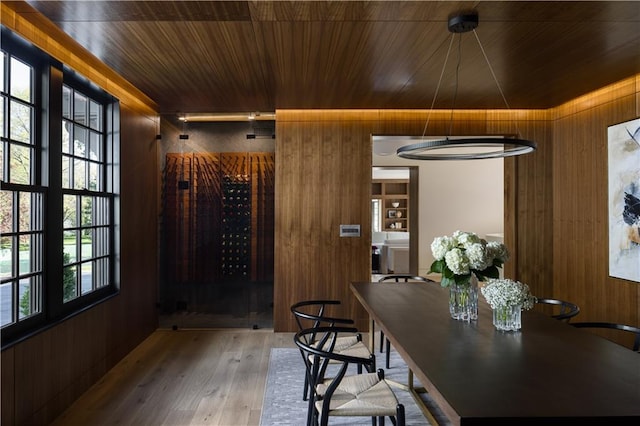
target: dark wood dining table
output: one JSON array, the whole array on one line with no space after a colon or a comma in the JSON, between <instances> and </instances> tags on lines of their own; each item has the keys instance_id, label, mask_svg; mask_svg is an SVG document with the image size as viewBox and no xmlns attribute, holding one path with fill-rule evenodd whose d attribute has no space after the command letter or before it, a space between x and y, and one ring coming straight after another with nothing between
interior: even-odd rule
<instances>
[{"instance_id":1,"label":"dark wood dining table","mask_svg":"<svg viewBox=\"0 0 640 426\"><path fill-rule=\"evenodd\" d=\"M521 331L501 332L493 326L491 309L480 294L478 321L464 322L451 319L448 307L448 290L435 283L351 283L353 293L407 364L410 369L453 424L472 425L587 424L640 424L640 354L592 333L534 311L523 311Z\"/></svg>"}]
</instances>

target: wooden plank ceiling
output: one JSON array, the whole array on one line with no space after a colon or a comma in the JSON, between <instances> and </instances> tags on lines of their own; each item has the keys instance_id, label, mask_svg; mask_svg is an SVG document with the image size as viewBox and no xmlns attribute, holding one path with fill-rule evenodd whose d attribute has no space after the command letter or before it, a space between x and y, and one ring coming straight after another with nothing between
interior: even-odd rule
<instances>
[{"instance_id":1,"label":"wooden plank ceiling","mask_svg":"<svg viewBox=\"0 0 640 426\"><path fill-rule=\"evenodd\" d=\"M511 108L548 108L640 72L640 2L590 1L584 2L470 1L73 1L27 1L87 49L156 101L162 113L269 111L288 108L366 108L419 109L430 108L452 36L446 27L449 14L471 9L478 11L480 22L477 33ZM502 108L506 107L472 32L454 41L435 107L446 108ZM458 45L462 52L457 96L454 100Z\"/></svg>"}]
</instances>

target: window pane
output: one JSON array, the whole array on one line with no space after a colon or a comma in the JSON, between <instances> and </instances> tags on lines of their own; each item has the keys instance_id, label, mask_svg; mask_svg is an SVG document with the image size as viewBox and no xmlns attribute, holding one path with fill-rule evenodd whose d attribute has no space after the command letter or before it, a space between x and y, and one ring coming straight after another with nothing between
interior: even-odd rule
<instances>
[{"instance_id":1,"label":"window pane","mask_svg":"<svg viewBox=\"0 0 640 426\"><path fill-rule=\"evenodd\" d=\"M73 107L74 115L74 121L79 124L88 125L87 118L87 114L88 106L87 97L78 92L74 92L74 103Z\"/></svg>"},{"instance_id":2,"label":"window pane","mask_svg":"<svg viewBox=\"0 0 640 426\"><path fill-rule=\"evenodd\" d=\"M87 260L93 258L93 232L90 228L82 231L82 260Z\"/></svg>"},{"instance_id":3,"label":"window pane","mask_svg":"<svg viewBox=\"0 0 640 426\"><path fill-rule=\"evenodd\" d=\"M42 193L31 193L31 203L32 225L32 230L36 231L40 231L44 229L45 205L44 207L43 198L44 198Z\"/></svg>"},{"instance_id":4,"label":"window pane","mask_svg":"<svg viewBox=\"0 0 640 426\"><path fill-rule=\"evenodd\" d=\"M20 280L19 289L19 319L25 318L41 311L41 283L40 276L35 276L28 279Z\"/></svg>"},{"instance_id":5,"label":"window pane","mask_svg":"<svg viewBox=\"0 0 640 426\"><path fill-rule=\"evenodd\" d=\"M92 278L93 274L92 267L92 262L87 262L82 264L81 273L81 294L85 294L91 292L93 288L92 287Z\"/></svg>"},{"instance_id":6,"label":"window pane","mask_svg":"<svg viewBox=\"0 0 640 426\"><path fill-rule=\"evenodd\" d=\"M73 228L77 226L77 215L76 196L72 195L63 195L63 222L64 228Z\"/></svg>"},{"instance_id":7,"label":"window pane","mask_svg":"<svg viewBox=\"0 0 640 426\"><path fill-rule=\"evenodd\" d=\"M13 237L2 236L0 239L0 279L4 279L9 278L13 276L12 272L13 256Z\"/></svg>"},{"instance_id":8,"label":"window pane","mask_svg":"<svg viewBox=\"0 0 640 426\"><path fill-rule=\"evenodd\" d=\"M71 119L71 89L67 86L63 86L63 92L62 90L63 98L62 117L67 119Z\"/></svg>"},{"instance_id":9,"label":"window pane","mask_svg":"<svg viewBox=\"0 0 640 426\"><path fill-rule=\"evenodd\" d=\"M96 232L96 236L95 245L96 250L95 257L102 256L108 254L108 228L97 228L95 232Z\"/></svg>"},{"instance_id":10,"label":"window pane","mask_svg":"<svg viewBox=\"0 0 640 426\"><path fill-rule=\"evenodd\" d=\"M10 181L14 183L27 184L31 184L31 150L30 148L14 144L10 144Z\"/></svg>"},{"instance_id":11,"label":"window pane","mask_svg":"<svg viewBox=\"0 0 640 426\"><path fill-rule=\"evenodd\" d=\"M76 265L72 266L68 266L63 269L63 301L66 302L75 298L78 296L76 282Z\"/></svg>"},{"instance_id":12,"label":"window pane","mask_svg":"<svg viewBox=\"0 0 640 426\"><path fill-rule=\"evenodd\" d=\"M98 131L102 131L102 106L94 101L90 101L90 121L89 126L90 128Z\"/></svg>"},{"instance_id":13,"label":"window pane","mask_svg":"<svg viewBox=\"0 0 640 426\"><path fill-rule=\"evenodd\" d=\"M8 181L8 177L5 174L5 170L4 166L5 160L5 150L4 146L5 146L4 142L0 141L0 180Z\"/></svg>"},{"instance_id":14,"label":"window pane","mask_svg":"<svg viewBox=\"0 0 640 426\"><path fill-rule=\"evenodd\" d=\"M12 309L13 303L10 302L13 300L13 290L12 283L6 283L0 285L0 299L3 303L0 304L0 327L14 322L12 313ZM9 303L4 303L5 300Z\"/></svg>"},{"instance_id":15,"label":"window pane","mask_svg":"<svg viewBox=\"0 0 640 426\"><path fill-rule=\"evenodd\" d=\"M10 92L12 96L23 100L30 103L32 98L32 67L31 67L15 58L11 58L11 65L10 84L11 88Z\"/></svg>"},{"instance_id":16,"label":"window pane","mask_svg":"<svg viewBox=\"0 0 640 426\"><path fill-rule=\"evenodd\" d=\"M95 161L102 161L102 153L101 134L94 132L90 132L89 155L87 157Z\"/></svg>"},{"instance_id":17,"label":"window pane","mask_svg":"<svg viewBox=\"0 0 640 426\"><path fill-rule=\"evenodd\" d=\"M44 234L39 232L30 234L30 263L32 272L43 272L44 247Z\"/></svg>"},{"instance_id":18,"label":"window pane","mask_svg":"<svg viewBox=\"0 0 640 426\"><path fill-rule=\"evenodd\" d=\"M19 274L22 275L27 274L33 272L31 263L32 251L31 239L29 235L21 235L19 238Z\"/></svg>"},{"instance_id":19,"label":"window pane","mask_svg":"<svg viewBox=\"0 0 640 426\"><path fill-rule=\"evenodd\" d=\"M71 188L71 175L70 158L63 155L62 160L62 187L67 189Z\"/></svg>"},{"instance_id":20,"label":"window pane","mask_svg":"<svg viewBox=\"0 0 640 426\"><path fill-rule=\"evenodd\" d=\"M1 96L0 99L0 135L1 137L5 137L5 114L7 98L5 96Z\"/></svg>"},{"instance_id":21,"label":"window pane","mask_svg":"<svg viewBox=\"0 0 640 426\"><path fill-rule=\"evenodd\" d=\"M107 225L109 220L109 199L101 197L96 197L95 202L96 203L95 210L94 225Z\"/></svg>"},{"instance_id":22,"label":"window pane","mask_svg":"<svg viewBox=\"0 0 640 426\"><path fill-rule=\"evenodd\" d=\"M92 221L93 213L93 197L81 197L82 208L82 212L81 225L84 226L88 226L92 225L93 219Z\"/></svg>"},{"instance_id":23,"label":"window pane","mask_svg":"<svg viewBox=\"0 0 640 426\"><path fill-rule=\"evenodd\" d=\"M9 128L10 133L9 136L13 140L26 143L32 143L31 139L32 133L32 107L20 103L16 101L11 101L10 119Z\"/></svg>"},{"instance_id":24,"label":"window pane","mask_svg":"<svg viewBox=\"0 0 640 426\"><path fill-rule=\"evenodd\" d=\"M13 231L13 192L9 191L0 191L0 233L7 233Z\"/></svg>"},{"instance_id":25,"label":"window pane","mask_svg":"<svg viewBox=\"0 0 640 426\"><path fill-rule=\"evenodd\" d=\"M70 142L72 135L70 134L70 130L72 127L72 123L68 122L70 121L63 120L62 124L62 152L66 154L71 154L71 149Z\"/></svg>"},{"instance_id":26,"label":"window pane","mask_svg":"<svg viewBox=\"0 0 640 426\"><path fill-rule=\"evenodd\" d=\"M86 170L87 162L79 159L74 159L73 185L74 189L86 189Z\"/></svg>"},{"instance_id":27,"label":"window pane","mask_svg":"<svg viewBox=\"0 0 640 426\"><path fill-rule=\"evenodd\" d=\"M73 156L87 158L88 133L85 128L75 125L74 128L73 141L74 139Z\"/></svg>"},{"instance_id":28,"label":"window pane","mask_svg":"<svg viewBox=\"0 0 640 426\"><path fill-rule=\"evenodd\" d=\"M78 245L77 237L78 233L77 231L65 231L64 233L63 250L66 255L68 255L68 263L78 262L79 258L77 251Z\"/></svg>"},{"instance_id":29,"label":"window pane","mask_svg":"<svg viewBox=\"0 0 640 426\"><path fill-rule=\"evenodd\" d=\"M19 195L19 230L24 232L25 231L31 231L31 215L32 211L31 204L31 194L22 192Z\"/></svg>"},{"instance_id":30,"label":"window pane","mask_svg":"<svg viewBox=\"0 0 640 426\"><path fill-rule=\"evenodd\" d=\"M99 178L100 178L99 165L96 163L88 163L89 169L89 176L88 189L94 191L98 191L102 189Z\"/></svg>"},{"instance_id":31,"label":"window pane","mask_svg":"<svg viewBox=\"0 0 640 426\"><path fill-rule=\"evenodd\" d=\"M100 259L95 261L94 262L95 268L94 275L97 289L98 288L108 285L108 267L107 269L108 264L106 259Z\"/></svg>"},{"instance_id":32,"label":"window pane","mask_svg":"<svg viewBox=\"0 0 640 426\"><path fill-rule=\"evenodd\" d=\"M1 60L0 67L0 92L2 92L6 93L7 91L5 85L5 69L7 65L6 62L7 58L5 52L1 51L0 52L0 62Z\"/></svg>"}]
</instances>

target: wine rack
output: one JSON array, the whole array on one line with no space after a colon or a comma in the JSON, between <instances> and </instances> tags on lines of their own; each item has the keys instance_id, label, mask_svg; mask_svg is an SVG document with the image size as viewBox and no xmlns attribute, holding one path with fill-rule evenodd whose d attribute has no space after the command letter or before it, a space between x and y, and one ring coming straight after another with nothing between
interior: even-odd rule
<instances>
[{"instance_id":1,"label":"wine rack","mask_svg":"<svg viewBox=\"0 0 640 426\"><path fill-rule=\"evenodd\" d=\"M178 154L168 153L163 184L162 262L167 282L175 283L202 284L234 282L273 282L274 184L274 153L200 153ZM181 180L189 182L188 188L180 189L178 184Z\"/></svg>"},{"instance_id":2,"label":"wine rack","mask_svg":"<svg viewBox=\"0 0 640 426\"><path fill-rule=\"evenodd\" d=\"M222 183L222 204L221 269L222 275L228 278L247 278L251 272L251 186L250 175L224 175Z\"/></svg>"}]
</instances>

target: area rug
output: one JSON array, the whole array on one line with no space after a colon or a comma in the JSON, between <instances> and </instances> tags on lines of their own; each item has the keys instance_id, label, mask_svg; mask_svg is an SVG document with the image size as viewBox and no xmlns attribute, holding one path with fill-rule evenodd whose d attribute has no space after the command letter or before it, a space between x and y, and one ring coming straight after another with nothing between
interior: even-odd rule
<instances>
[{"instance_id":1,"label":"area rug","mask_svg":"<svg viewBox=\"0 0 640 426\"><path fill-rule=\"evenodd\" d=\"M304 366L299 350L294 348L271 348L269 367L265 389L260 425L264 426L289 425L302 426L306 424L307 408L307 402L302 400L304 381ZM405 406L406 425L417 426L430 424L424 416L409 392L392 386L398 400ZM397 352L391 350L391 368L385 370L385 377L400 383L407 383L408 369ZM331 417L329 425L371 425L370 418L359 418ZM451 424L448 420L431 400L428 395L424 395L427 405L440 425L446 425ZM384 354L378 354L379 363L384 363ZM387 418L387 424L391 423Z\"/></svg>"}]
</instances>

